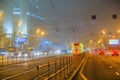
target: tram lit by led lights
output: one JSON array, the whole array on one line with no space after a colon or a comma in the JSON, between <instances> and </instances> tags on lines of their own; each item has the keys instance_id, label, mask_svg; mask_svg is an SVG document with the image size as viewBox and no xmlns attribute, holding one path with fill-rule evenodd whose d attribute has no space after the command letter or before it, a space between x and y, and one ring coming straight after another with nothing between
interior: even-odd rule
<instances>
[{"instance_id":1,"label":"tram lit by led lights","mask_svg":"<svg viewBox=\"0 0 120 80\"><path fill-rule=\"evenodd\" d=\"M81 43L72 43L72 52L74 55L78 55L82 53L83 51L83 44Z\"/></svg>"}]
</instances>

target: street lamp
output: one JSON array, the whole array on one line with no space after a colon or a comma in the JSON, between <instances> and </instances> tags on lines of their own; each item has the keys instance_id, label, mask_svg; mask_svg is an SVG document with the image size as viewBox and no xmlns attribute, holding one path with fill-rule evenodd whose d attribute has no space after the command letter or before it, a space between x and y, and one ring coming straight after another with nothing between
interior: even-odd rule
<instances>
[{"instance_id":1,"label":"street lamp","mask_svg":"<svg viewBox=\"0 0 120 80\"><path fill-rule=\"evenodd\" d=\"M120 39L120 29L117 30L118 35L118 39Z\"/></svg>"},{"instance_id":2,"label":"street lamp","mask_svg":"<svg viewBox=\"0 0 120 80\"><path fill-rule=\"evenodd\" d=\"M23 23L22 20L19 20L15 22L14 30L13 35L13 45L11 46L16 47L16 43L15 42L17 33L19 37L21 35L21 31L20 27L22 24Z\"/></svg>"},{"instance_id":3,"label":"street lamp","mask_svg":"<svg viewBox=\"0 0 120 80\"><path fill-rule=\"evenodd\" d=\"M21 26L22 25L22 21L19 21L18 26Z\"/></svg>"},{"instance_id":4,"label":"street lamp","mask_svg":"<svg viewBox=\"0 0 120 80\"><path fill-rule=\"evenodd\" d=\"M102 39L98 40L98 43L101 43L102 41Z\"/></svg>"},{"instance_id":5,"label":"street lamp","mask_svg":"<svg viewBox=\"0 0 120 80\"><path fill-rule=\"evenodd\" d=\"M2 14L0 11L0 16L1 18Z\"/></svg>"},{"instance_id":6,"label":"street lamp","mask_svg":"<svg viewBox=\"0 0 120 80\"><path fill-rule=\"evenodd\" d=\"M4 12L2 11L0 11L0 18L2 16Z\"/></svg>"},{"instance_id":7,"label":"street lamp","mask_svg":"<svg viewBox=\"0 0 120 80\"><path fill-rule=\"evenodd\" d=\"M101 34L102 40L104 46L101 47L104 48L108 46L108 38L106 33L105 30L102 30L100 34Z\"/></svg>"},{"instance_id":8,"label":"street lamp","mask_svg":"<svg viewBox=\"0 0 120 80\"><path fill-rule=\"evenodd\" d=\"M90 48L92 48L93 40L90 40L89 43Z\"/></svg>"},{"instance_id":9,"label":"street lamp","mask_svg":"<svg viewBox=\"0 0 120 80\"><path fill-rule=\"evenodd\" d=\"M45 32L42 31L41 34L43 37L45 34Z\"/></svg>"},{"instance_id":10,"label":"street lamp","mask_svg":"<svg viewBox=\"0 0 120 80\"><path fill-rule=\"evenodd\" d=\"M45 32L40 30L41 29L37 29L36 32L36 38L35 42L36 40L35 44L37 49L38 49L38 51L41 46L42 36L46 35L45 34Z\"/></svg>"},{"instance_id":11,"label":"street lamp","mask_svg":"<svg viewBox=\"0 0 120 80\"><path fill-rule=\"evenodd\" d=\"M98 47L101 48L102 40L103 39L99 39L98 42Z\"/></svg>"},{"instance_id":12,"label":"street lamp","mask_svg":"<svg viewBox=\"0 0 120 80\"><path fill-rule=\"evenodd\" d=\"M40 29L37 29L36 32L36 34L39 34L40 33Z\"/></svg>"},{"instance_id":13,"label":"street lamp","mask_svg":"<svg viewBox=\"0 0 120 80\"><path fill-rule=\"evenodd\" d=\"M101 30L101 34L104 35L107 33L103 30L102 32Z\"/></svg>"},{"instance_id":14,"label":"street lamp","mask_svg":"<svg viewBox=\"0 0 120 80\"><path fill-rule=\"evenodd\" d=\"M120 33L120 32L119 28L117 32Z\"/></svg>"},{"instance_id":15,"label":"street lamp","mask_svg":"<svg viewBox=\"0 0 120 80\"><path fill-rule=\"evenodd\" d=\"M1 11L0 12L0 27L2 27L3 23L3 13L5 12Z\"/></svg>"},{"instance_id":16,"label":"street lamp","mask_svg":"<svg viewBox=\"0 0 120 80\"><path fill-rule=\"evenodd\" d=\"M36 32L37 35L44 36L45 34L45 32L40 30L41 29L37 29Z\"/></svg>"}]
</instances>

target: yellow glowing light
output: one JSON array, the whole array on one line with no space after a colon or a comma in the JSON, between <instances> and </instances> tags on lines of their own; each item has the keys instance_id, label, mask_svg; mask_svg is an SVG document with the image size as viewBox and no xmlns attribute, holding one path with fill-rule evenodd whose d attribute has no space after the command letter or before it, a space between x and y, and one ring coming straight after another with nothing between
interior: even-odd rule
<instances>
[{"instance_id":1,"label":"yellow glowing light","mask_svg":"<svg viewBox=\"0 0 120 80\"><path fill-rule=\"evenodd\" d=\"M39 34L40 30L41 29L37 29L36 33Z\"/></svg>"},{"instance_id":2,"label":"yellow glowing light","mask_svg":"<svg viewBox=\"0 0 120 80\"><path fill-rule=\"evenodd\" d=\"M98 42L99 43L101 43L100 39Z\"/></svg>"},{"instance_id":3,"label":"yellow glowing light","mask_svg":"<svg viewBox=\"0 0 120 80\"><path fill-rule=\"evenodd\" d=\"M41 34L42 36L45 35L45 32L42 31Z\"/></svg>"},{"instance_id":4,"label":"yellow glowing light","mask_svg":"<svg viewBox=\"0 0 120 80\"><path fill-rule=\"evenodd\" d=\"M18 26L21 26L22 25L22 21L19 21Z\"/></svg>"},{"instance_id":5,"label":"yellow glowing light","mask_svg":"<svg viewBox=\"0 0 120 80\"><path fill-rule=\"evenodd\" d=\"M102 34L105 34L105 31L102 31Z\"/></svg>"},{"instance_id":6,"label":"yellow glowing light","mask_svg":"<svg viewBox=\"0 0 120 80\"><path fill-rule=\"evenodd\" d=\"M18 32L18 35L21 35L21 32Z\"/></svg>"},{"instance_id":7,"label":"yellow glowing light","mask_svg":"<svg viewBox=\"0 0 120 80\"><path fill-rule=\"evenodd\" d=\"M4 12L2 11L0 11L0 15L1 17Z\"/></svg>"},{"instance_id":8,"label":"yellow glowing light","mask_svg":"<svg viewBox=\"0 0 120 80\"><path fill-rule=\"evenodd\" d=\"M120 30L116 31L119 33L120 33Z\"/></svg>"},{"instance_id":9,"label":"yellow glowing light","mask_svg":"<svg viewBox=\"0 0 120 80\"><path fill-rule=\"evenodd\" d=\"M92 41L94 40L90 40L90 43L94 42Z\"/></svg>"}]
</instances>

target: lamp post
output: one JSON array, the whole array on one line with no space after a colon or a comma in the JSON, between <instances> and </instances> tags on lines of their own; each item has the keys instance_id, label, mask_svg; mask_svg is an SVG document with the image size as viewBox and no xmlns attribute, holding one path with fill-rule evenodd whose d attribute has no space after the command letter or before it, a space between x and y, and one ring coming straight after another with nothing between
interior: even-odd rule
<instances>
[{"instance_id":1,"label":"lamp post","mask_svg":"<svg viewBox=\"0 0 120 80\"><path fill-rule=\"evenodd\" d=\"M17 22L16 23L15 27L14 25L14 29L13 32L14 30L13 35L13 47L15 47L15 44L16 34L21 34L21 29L20 28L23 22L20 20Z\"/></svg>"},{"instance_id":2,"label":"lamp post","mask_svg":"<svg viewBox=\"0 0 120 80\"><path fill-rule=\"evenodd\" d=\"M0 30L2 33L3 29L3 17L4 13L1 9L0 12Z\"/></svg>"},{"instance_id":3,"label":"lamp post","mask_svg":"<svg viewBox=\"0 0 120 80\"><path fill-rule=\"evenodd\" d=\"M103 39L103 44L105 44L101 46L104 48L107 48L108 46L108 38L106 33L103 29L101 32L101 35Z\"/></svg>"},{"instance_id":4,"label":"lamp post","mask_svg":"<svg viewBox=\"0 0 120 80\"><path fill-rule=\"evenodd\" d=\"M42 31L41 34L43 37L45 34L45 32Z\"/></svg>"},{"instance_id":5,"label":"lamp post","mask_svg":"<svg viewBox=\"0 0 120 80\"><path fill-rule=\"evenodd\" d=\"M98 48L101 48L102 40L103 39L99 39L97 43L98 43Z\"/></svg>"},{"instance_id":6,"label":"lamp post","mask_svg":"<svg viewBox=\"0 0 120 80\"><path fill-rule=\"evenodd\" d=\"M36 45L35 45L37 49L38 51L41 46L42 37L45 35L45 32L40 30L41 29L37 29L36 32L36 43L35 41Z\"/></svg>"},{"instance_id":7,"label":"lamp post","mask_svg":"<svg viewBox=\"0 0 120 80\"><path fill-rule=\"evenodd\" d=\"M120 30L118 28L117 32L118 36L118 39L120 39Z\"/></svg>"},{"instance_id":8,"label":"lamp post","mask_svg":"<svg viewBox=\"0 0 120 80\"><path fill-rule=\"evenodd\" d=\"M117 30L117 31L119 43L120 45L120 29ZM120 50L120 46L119 44L119 48Z\"/></svg>"},{"instance_id":9,"label":"lamp post","mask_svg":"<svg viewBox=\"0 0 120 80\"><path fill-rule=\"evenodd\" d=\"M90 40L89 43L90 48L94 47L93 46L93 40Z\"/></svg>"}]
</instances>

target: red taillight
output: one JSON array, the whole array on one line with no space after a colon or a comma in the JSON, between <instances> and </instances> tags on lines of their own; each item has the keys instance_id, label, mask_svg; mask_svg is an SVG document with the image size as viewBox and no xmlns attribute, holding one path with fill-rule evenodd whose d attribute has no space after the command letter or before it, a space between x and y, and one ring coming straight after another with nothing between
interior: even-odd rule
<instances>
[{"instance_id":1,"label":"red taillight","mask_svg":"<svg viewBox=\"0 0 120 80\"><path fill-rule=\"evenodd\" d=\"M112 52L113 54L118 53L118 50L113 50Z\"/></svg>"}]
</instances>

